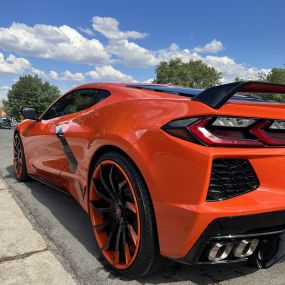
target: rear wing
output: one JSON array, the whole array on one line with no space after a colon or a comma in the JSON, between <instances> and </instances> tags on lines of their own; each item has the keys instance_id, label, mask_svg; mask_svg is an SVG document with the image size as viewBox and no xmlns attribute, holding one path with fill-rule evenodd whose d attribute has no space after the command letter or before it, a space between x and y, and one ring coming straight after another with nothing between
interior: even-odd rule
<instances>
[{"instance_id":1,"label":"rear wing","mask_svg":"<svg viewBox=\"0 0 285 285\"><path fill-rule=\"evenodd\" d=\"M192 101L198 101L207 105L215 109L218 109L224 105L235 93L240 92L258 93L271 94L285 94L285 85L281 84L266 83L262 82L254 81L242 81L240 82L236 82L222 85L210 88L193 97Z\"/></svg>"}]
</instances>

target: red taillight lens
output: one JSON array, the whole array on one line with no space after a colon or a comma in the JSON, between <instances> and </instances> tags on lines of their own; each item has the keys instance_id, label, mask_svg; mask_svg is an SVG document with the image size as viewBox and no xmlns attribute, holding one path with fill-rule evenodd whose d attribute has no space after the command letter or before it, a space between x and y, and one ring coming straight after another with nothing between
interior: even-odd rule
<instances>
[{"instance_id":1,"label":"red taillight lens","mask_svg":"<svg viewBox=\"0 0 285 285\"><path fill-rule=\"evenodd\" d=\"M284 121L237 117L215 116L208 116L204 117L201 117L177 120L173 121L162 127L166 132L176 137L193 142L206 145L213 146L251 147L262 147L266 145L271 146L285 146L285 121Z\"/></svg>"},{"instance_id":2,"label":"red taillight lens","mask_svg":"<svg viewBox=\"0 0 285 285\"><path fill-rule=\"evenodd\" d=\"M257 140L251 139L247 139L243 132L240 128L231 126L229 127L225 126L221 127L214 126L210 123L213 121L213 117L206 117L188 126L190 132L197 136L200 140L209 145L234 146L262 146L263 144Z\"/></svg>"},{"instance_id":3,"label":"red taillight lens","mask_svg":"<svg viewBox=\"0 0 285 285\"><path fill-rule=\"evenodd\" d=\"M284 128L278 128L278 121L273 122L268 120L264 120L257 124L252 129L252 133L261 140L264 144L272 146L276 146L285 145L285 132ZM276 123L277 122L277 127L273 128L270 127Z\"/></svg>"}]
</instances>

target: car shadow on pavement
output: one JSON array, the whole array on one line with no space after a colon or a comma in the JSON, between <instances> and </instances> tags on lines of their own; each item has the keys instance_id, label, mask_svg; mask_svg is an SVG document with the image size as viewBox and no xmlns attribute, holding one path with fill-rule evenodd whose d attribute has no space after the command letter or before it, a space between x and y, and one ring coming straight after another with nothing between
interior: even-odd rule
<instances>
[{"instance_id":1,"label":"car shadow on pavement","mask_svg":"<svg viewBox=\"0 0 285 285\"><path fill-rule=\"evenodd\" d=\"M86 249L95 261L100 261L98 248L95 243L88 215L85 212L73 198L59 191L53 189L45 185L33 180L23 183L17 183L15 179L13 167L9 165L6 169L5 179L13 190L14 195L18 197L19 200L23 201L23 194L20 188L25 187L37 201L51 212L53 216L57 219L64 228L67 231ZM176 263L173 262L167 270L136 280L141 283L158 284L162 283L185 282L202 285L217 283L227 280L245 277L254 273L257 269L240 264L204 265L197 265L189 266ZM36 218L39 224L45 224L45 220L50 218L46 216L42 217L41 215L45 215L42 211ZM109 279L119 279L124 280L119 277L110 274ZM53 236L52 239L54 240L59 236ZM33 203L27 201L22 204L29 203ZM72 247L67 250L72 251ZM247 280L243 278L243 283ZM28 205L29 208L34 205ZM90 268L90 271L95 269Z\"/></svg>"}]
</instances>

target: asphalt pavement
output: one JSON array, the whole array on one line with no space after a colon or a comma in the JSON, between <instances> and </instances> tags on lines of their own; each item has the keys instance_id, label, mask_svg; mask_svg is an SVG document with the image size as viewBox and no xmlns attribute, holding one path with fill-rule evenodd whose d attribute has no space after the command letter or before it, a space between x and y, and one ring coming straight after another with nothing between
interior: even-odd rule
<instances>
[{"instance_id":1,"label":"asphalt pavement","mask_svg":"<svg viewBox=\"0 0 285 285\"><path fill-rule=\"evenodd\" d=\"M128 281L116 276L111 274L103 268L98 257L98 248L96 247L88 216L75 201L72 197L32 180L24 183L20 183L16 181L12 165L12 146L13 130L0 130L0 173L9 187L9 191L24 215L32 225L32 228L40 235L47 245L49 250L56 258L56 262L59 262L66 272L72 276L76 283L81 284L124 284L128 282L128 284L195 284L203 285L210 284L245 284L249 285L254 284L285 284L285 258L269 269L265 270L258 270L241 265L236 264L228 265L202 265L188 266L174 263L169 270L152 275L142 279ZM6 202L1 200L0 207L4 207L1 204ZM28 258L23 255L23 259ZM0 266L2 261L0 257Z\"/></svg>"}]
</instances>

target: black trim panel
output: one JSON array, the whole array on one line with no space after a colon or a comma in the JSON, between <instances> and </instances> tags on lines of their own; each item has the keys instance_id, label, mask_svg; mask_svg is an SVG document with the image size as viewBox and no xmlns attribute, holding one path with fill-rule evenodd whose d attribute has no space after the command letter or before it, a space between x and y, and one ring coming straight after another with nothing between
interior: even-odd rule
<instances>
[{"instance_id":1,"label":"black trim panel","mask_svg":"<svg viewBox=\"0 0 285 285\"><path fill-rule=\"evenodd\" d=\"M54 185L49 181L43 178L40 178L36 176L29 174L29 176L40 183L42 183L49 187L50 187L65 194L69 196L71 196L71 194L65 190L62 189Z\"/></svg>"},{"instance_id":2,"label":"black trim panel","mask_svg":"<svg viewBox=\"0 0 285 285\"><path fill-rule=\"evenodd\" d=\"M83 201L84 200L86 192L86 185L83 189L81 184L79 181L79 186L81 191L82 197Z\"/></svg>"},{"instance_id":3,"label":"black trim panel","mask_svg":"<svg viewBox=\"0 0 285 285\"><path fill-rule=\"evenodd\" d=\"M251 192L257 189L260 185L259 180L249 160L245 159L232 159L224 158L222 159L214 159L212 163L212 168L211 175L208 192L206 200L209 202L212 202L225 200Z\"/></svg>"},{"instance_id":4,"label":"black trim panel","mask_svg":"<svg viewBox=\"0 0 285 285\"><path fill-rule=\"evenodd\" d=\"M65 137L64 136L61 126L62 125L57 125L56 128L56 132L57 138L58 138L64 152L68 160L69 164L70 171L73 173L76 171L78 164L77 160Z\"/></svg>"},{"instance_id":5,"label":"black trim panel","mask_svg":"<svg viewBox=\"0 0 285 285\"><path fill-rule=\"evenodd\" d=\"M133 84L131 85L127 85L127 87L131 88L135 88L137 89L153 91L166 93L184 96L192 98L193 97L197 95L203 91L202 89L189 88L183 87L178 87L168 86L156 84Z\"/></svg>"}]
</instances>

